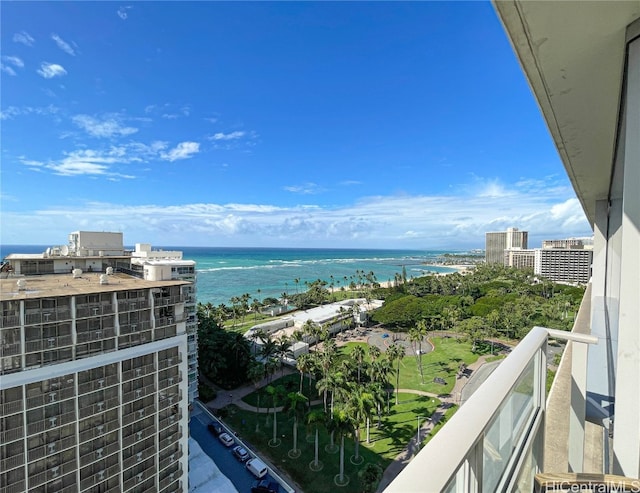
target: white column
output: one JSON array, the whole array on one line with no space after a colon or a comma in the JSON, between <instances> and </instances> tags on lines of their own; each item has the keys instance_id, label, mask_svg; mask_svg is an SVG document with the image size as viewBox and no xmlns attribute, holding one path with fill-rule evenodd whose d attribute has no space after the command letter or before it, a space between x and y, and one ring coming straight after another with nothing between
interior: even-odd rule
<instances>
[{"instance_id":1,"label":"white column","mask_svg":"<svg viewBox=\"0 0 640 493\"><path fill-rule=\"evenodd\" d=\"M569 472L583 472L585 432L586 394L587 366L588 344L571 341L572 349L571 390L570 388L571 405L569 419L569 437L568 460Z\"/></svg>"},{"instance_id":2,"label":"white column","mask_svg":"<svg viewBox=\"0 0 640 493\"><path fill-rule=\"evenodd\" d=\"M638 191L640 187L640 38L628 44L628 62L626 99L625 104L626 124L620 137L624 139L624 168L621 264L620 281L619 333L617 365L616 392L614 427L614 473L636 478L640 477L640 305L640 195Z\"/></svg>"}]
</instances>

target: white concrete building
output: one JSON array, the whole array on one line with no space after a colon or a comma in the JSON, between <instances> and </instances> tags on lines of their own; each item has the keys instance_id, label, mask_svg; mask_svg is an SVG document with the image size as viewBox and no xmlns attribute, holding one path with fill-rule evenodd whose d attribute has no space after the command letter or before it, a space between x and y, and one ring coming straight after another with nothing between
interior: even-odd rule
<instances>
[{"instance_id":1,"label":"white concrete building","mask_svg":"<svg viewBox=\"0 0 640 493\"><path fill-rule=\"evenodd\" d=\"M147 279L118 271L117 265L127 265L128 256L114 247L121 239L103 233L95 235L79 234L67 249L51 250L40 255L11 255L0 279L0 492L125 492L129 491L180 492L188 490L187 440L188 436L187 325L192 282L173 279ZM84 242L87 238L97 240L94 246Z\"/></svg>"}]
</instances>

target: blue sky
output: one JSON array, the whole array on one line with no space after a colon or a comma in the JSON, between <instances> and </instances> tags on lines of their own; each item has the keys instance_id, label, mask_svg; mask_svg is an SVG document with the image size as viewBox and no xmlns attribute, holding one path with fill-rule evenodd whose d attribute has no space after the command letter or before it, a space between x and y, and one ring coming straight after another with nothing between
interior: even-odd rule
<instances>
[{"instance_id":1,"label":"blue sky","mask_svg":"<svg viewBox=\"0 0 640 493\"><path fill-rule=\"evenodd\" d=\"M416 248L483 248L485 232L515 227L529 231L530 247L539 247L542 239L590 235L590 230L521 70L490 2L1 2L1 242L5 244L60 244L74 230L123 231L126 245L144 241L155 245Z\"/></svg>"}]
</instances>

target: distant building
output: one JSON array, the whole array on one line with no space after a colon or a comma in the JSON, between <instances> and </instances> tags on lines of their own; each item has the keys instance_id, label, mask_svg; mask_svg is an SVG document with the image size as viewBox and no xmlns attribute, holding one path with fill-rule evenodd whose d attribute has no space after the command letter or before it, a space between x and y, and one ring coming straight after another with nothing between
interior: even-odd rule
<instances>
[{"instance_id":1,"label":"distant building","mask_svg":"<svg viewBox=\"0 0 640 493\"><path fill-rule=\"evenodd\" d=\"M528 232L524 231L520 231L516 228L508 228L507 231L499 232L490 232L486 233L485 252L485 260L487 264L497 264L504 265L505 257L505 250L517 248L526 250L528 246Z\"/></svg>"},{"instance_id":2,"label":"distant building","mask_svg":"<svg viewBox=\"0 0 640 493\"><path fill-rule=\"evenodd\" d=\"M585 248L584 244L580 240L580 245L576 244L573 240L554 240L542 242L549 247L536 250L536 264L535 273L553 281L560 282L566 282L586 284L591 278L591 265L593 262L593 248L589 247ZM566 245L563 247L559 245Z\"/></svg>"},{"instance_id":3,"label":"distant building","mask_svg":"<svg viewBox=\"0 0 640 493\"><path fill-rule=\"evenodd\" d=\"M585 243L583 239L577 238L569 238L571 239L549 240L543 240L542 245L542 249L553 249L557 248L564 249L582 249L585 247Z\"/></svg>"},{"instance_id":4,"label":"distant building","mask_svg":"<svg viewBox=\"0 0 640 493\"><path fill-rule=\"evenodd\" d=\"M504 266L522 269L528 268L533 269L534 273L556 282L580 283L584 284L588 283L591 276L591 266L593 258L593 250L591 245L585 245L585 241L581 239L562 239L558 240L543 240L543 248L529 249L513 248L504 250Z\"/></svg>"},{"instance_id":5,"label":"distant building","mask_svg":"<svg viewBox=\"0 0 640 493\"><path fill-rule=\"evenodd\" d=\"M508 249L504 251L504 265L520 269L535 269L536 251L535 249Z\"/></svg>"},{"instance_id":6,"label":"distant building","mask_svg":"<svg viewBox=\"0 0 640 493\"><path fill-rule=\"evenodd\" d=\"M121 233L74 232L69 237L68 245L48 249L41 254L10 254L5 260L0 277L0 426L0 490L5 491L152 491L163 493L188 491L188 331L195 302L194 281L186 278L194 266L176 259L134 257L123 248Z\"/></svg>"}]
</instances>

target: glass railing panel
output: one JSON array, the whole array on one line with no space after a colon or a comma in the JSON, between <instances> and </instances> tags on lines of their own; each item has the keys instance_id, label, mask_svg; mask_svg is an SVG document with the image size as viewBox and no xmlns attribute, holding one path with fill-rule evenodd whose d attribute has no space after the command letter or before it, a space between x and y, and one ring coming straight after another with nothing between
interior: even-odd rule
<instances>
[{"instance_id":1,"label":"glass railing panel","mask_svg":"<svg viewBox=\"0 0 640 493\"><path fill-rule=\"evenodd\" d=\"M535 381L535 364L536 354L529 362L514 386L501 405L498 412L493 420L486 429L483 442L483 474L482 479L483 491L497 491L497 486L508 465L514 449L520 444L526 426L533 418L535 407L534 397Z\"/></svg>"}]
</instances>

